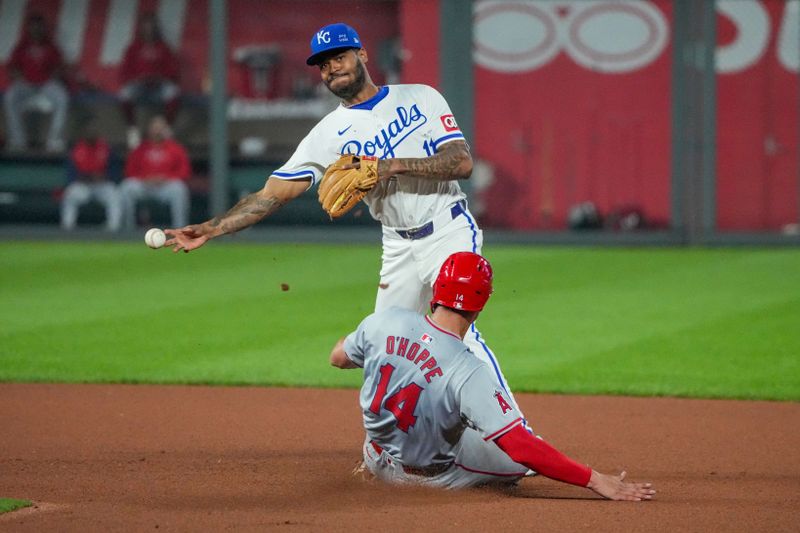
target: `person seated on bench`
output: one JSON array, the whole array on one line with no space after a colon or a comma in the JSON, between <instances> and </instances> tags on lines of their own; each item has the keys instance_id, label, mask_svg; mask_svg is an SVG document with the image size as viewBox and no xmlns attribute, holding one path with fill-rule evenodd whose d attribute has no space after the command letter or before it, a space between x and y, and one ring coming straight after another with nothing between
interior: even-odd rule
<instances>
[{"instance_id":1,"label":"person seated on bench","mask_svg":"<svg viewBox=\"0 0 800 533\"><path fill-rule=\"evenodd\" d=\"M147 132L147 138L128 156L125 167L125 177L120 187L124 207L126 228L133 229L136 224L136 205L139 200L151 199L170 205L173 228L187 226L190 203L190 195L186 182L192 173L187 151L181 144L172 139L172 133L166 119L158 114L149 121Z\"/></svg>"},{"instance_id":2,"label":"person seated on bench","mask_svg":"<svg viewBox=\"0 0 800 533\"><path fill-rule=\"evenodd\" d=\"M178 84L179 70L179 63L174 53L162 38L156 16L152 13L147 13L140 19L137 37L127 49L119 71L122 87L119 93L124 115L128 126L127 141L130 149L136 148L141 140L136 125L136 114L135 105L142 100L156 100L164 105L164 114L170 124L174 123L179 104L180 88Z\"/></svg>"},{"instance_id":3,"label":"person seated on bench","mask_svg":"<svg viewBox=\"0 0 800 533\"><path fill-rule=\"evenodd\" d=\"M8 64L8 70L11 81L4 95L4 107L9 138L8 149L14 151L26 150L28 141L23 118L23 114L33 102L40 101L42 107L53 113L46 143L46 149L50 152L63 152L65 148L63 133L69 102L69 96L65 85L60 78L63 68L61 53L50 37L44 18L39 14L33 14L27 21L24 35L14 49Z\"/></svg>"},{"instance_id":4,"label":"person seated on bench","mask_svg":"<svg viewBox=\"0 0 800 533\"><path fill-rule=\"evenodd\" d=\"M106 230L111 231L119 231L122 220L122 204L117 185L109 178L109 167L111 151L107 141L100 137L97 123L92 120L83 125L81 137L70 152L69 163L74 179L65 189L61 205L61 227L67 230L75 229L79 208L93 199L105 206L106 216Z\"/></svg>"}]
</instances>

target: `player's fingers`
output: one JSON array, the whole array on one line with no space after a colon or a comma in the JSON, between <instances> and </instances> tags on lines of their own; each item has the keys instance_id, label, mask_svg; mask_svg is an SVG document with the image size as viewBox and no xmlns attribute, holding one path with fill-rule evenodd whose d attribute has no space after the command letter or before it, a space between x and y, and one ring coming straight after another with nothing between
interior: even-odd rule
<instances>
[{"instance_id":1,"label":"player's fingers","mask_svg":"<svg viewBox=\"0 0 800 533\"><path fill-rule=\"evenodd\" d=\"M633 489L632 487L628 486L618 490L615 499L625 501L641 501L651 499L651 495L645 492Z\"/></svg>"},{"instance_id":2,"label":"player's fingers","mask_svg":"<svg viewBox=\"0 0 800 533\"><path fill-rule=\"evenodd\" d=\"M651 484L647 483L643 484L641 484L637 487L639 492L643 494L650 495L655 495L657 491L656 490L652 488Z\"/></svg>"},{"instance_id":3,"label":"player's fingers","mask_svg":"<svg viewBox=\"0 0 800 533\"><path fill-rule=\"evenodd\" d=\"M632 493L629 493L623 490L617 490L611 494L604 496L608 499L614 501L641 501L640 497Z\"/></svg>"},{"instance_id":4,"label":"player's fingers","mask_svg":"<svg viewBox=\"0 0 800 533\"><path fill-rule=\"evenodd\" d=\"M637 498L641 500L650 500L656 493L655 489L649 488L649 484L639 483L641 484L628 484L626 487L625 494L634 498Z\"/></svg>"},{"instance_id":5,"label":"player's fingers","mask_svg":"<svg viewBox=\"0 0 800 533\"><path fill-rule=\"evenodd\" d=\"M651 483L639 482L625 482L624 485L633 488L637 490L652 490L652 485Z\"/></svg>"},{"instance_id":6,"label":"player's fingers","mask_svg":"<svg viewBox=\"0 0 800 533\"><path fill-rule=\"evenodd\" d=\"M171 228L162 230L167 234L176 235L191 233L195 232L196 225L188 225L183 227L177 228Z\"/></svg>"},{"instance_id":7,"label":"player's fingers","mask_svg":"<svg viewBox=\"0 0 800 533\"><path fill-rule=\"evenodd\" d=\"M619 475L618 478L620 481L624 481L625 478L627 474L627 472L623 470Z\"/></svg>"}]
</instances>

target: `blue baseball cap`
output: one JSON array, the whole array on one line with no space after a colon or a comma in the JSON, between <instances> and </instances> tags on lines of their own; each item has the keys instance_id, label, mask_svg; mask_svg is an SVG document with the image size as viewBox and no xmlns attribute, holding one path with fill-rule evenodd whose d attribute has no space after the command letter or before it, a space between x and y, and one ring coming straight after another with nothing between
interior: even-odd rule
<instances>
[{"instance_id":1,"label":"blue baseball cap","mask_svg":"<svg viewBox=\"0 0 800 533\"><path fill-rule=\"evenodd\" d=\"M356 48L361 50L362 46L361 41L356 31L348 25L343 23L333 23L323 27L312 37L310 42L311 54L306 61L307 65L314 65L318 64L321 56L332 51Z\"/></svg>"}]
</instances>

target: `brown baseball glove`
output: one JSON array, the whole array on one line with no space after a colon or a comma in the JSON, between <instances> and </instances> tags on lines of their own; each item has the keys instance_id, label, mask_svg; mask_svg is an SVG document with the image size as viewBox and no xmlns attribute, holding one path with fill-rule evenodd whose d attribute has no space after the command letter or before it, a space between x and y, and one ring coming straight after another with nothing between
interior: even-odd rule
<instances>
[{"instance_id":1,"label":"brown baseball glove","mask_svg":"<svg viewBox=\"0 0 800 533\"><path fill-rule=\"evenodd\" d=\"M319 187L319 200L323 208L332 219L340 217L352 209L376 184L378 179L378 158L371 156L359 156L344 154L335 162L327 168ZM351 164L358 164L358 168L342 168Z\"/></svg>"}]
</instances>

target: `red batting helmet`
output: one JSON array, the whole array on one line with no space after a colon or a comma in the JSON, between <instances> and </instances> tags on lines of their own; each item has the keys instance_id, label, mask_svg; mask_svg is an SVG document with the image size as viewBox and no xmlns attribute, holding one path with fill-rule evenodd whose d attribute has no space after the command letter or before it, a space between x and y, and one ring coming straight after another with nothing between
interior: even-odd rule
<instances>
[{"instance_id":1,"label":"red batting helmet","mask_svg":"<svg viewBox=\"0 0 800 533\"><path fill-rule=\"evenodd\" d=\"M438 304L454 309L468 311L481 311L492 292L492 280L493 276L491 266L487 260L478 254L467 252L459 252L451 255L443 263L433 287L433 297L431 301L431 307Z\"/></svg>"}]
</instances>

